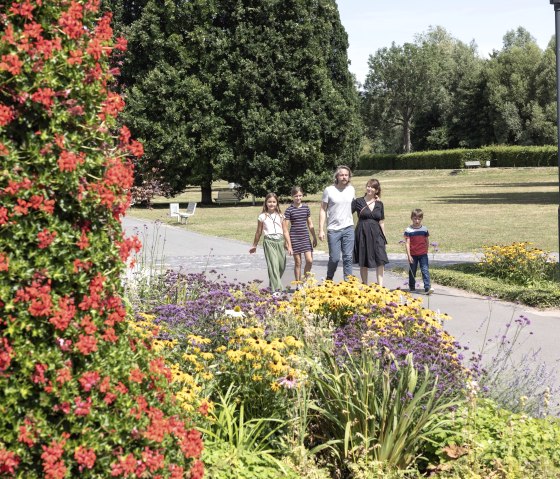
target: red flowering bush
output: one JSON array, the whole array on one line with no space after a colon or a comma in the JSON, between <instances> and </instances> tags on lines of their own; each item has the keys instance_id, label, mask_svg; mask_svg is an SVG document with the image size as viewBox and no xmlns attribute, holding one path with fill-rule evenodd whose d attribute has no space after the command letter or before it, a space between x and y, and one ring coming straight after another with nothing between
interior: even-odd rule
<instances>
[{"instance_id":1,"label":"red flowering bush","mask_svg":"<svg viewBox=\"0 0 560 479\"><path fill-rule=\"evenodd\" d=\"M117 131L115 116L123 109L123 99L110 89L114 72L109 69L109 57L125 47L123 39L113 45L110 13L100 13L100 0L0 0L0 245L0 477L44 478L105 477L201 478L204 466L198 459L202 448L201 435L181 418L168 384L171 376L163 361L150 353L140 339L127 332L119 278L130 251L139 247L138 240L123 238L120 220L128 205L133 173L129 156L142 154L141 145L132 139L126 126Z\"/></svg>"}]
</instances>

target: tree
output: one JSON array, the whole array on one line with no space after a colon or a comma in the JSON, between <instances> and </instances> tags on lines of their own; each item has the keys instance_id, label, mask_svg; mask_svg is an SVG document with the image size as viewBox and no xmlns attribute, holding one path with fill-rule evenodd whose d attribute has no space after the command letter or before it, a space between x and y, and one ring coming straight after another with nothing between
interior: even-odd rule
<instances>
[{"instance_id":1,"label":"tree","mask_svg":"<svg viewBox=\"0 0 560 479\"><path fill-rule=\"evenodd\" d=\"M139 248L138 238L124 238L120 221L130 202L129 189L132 183L131 153L140 155L141 148L124 125L119 131L115 118L124 105L121 96L113 91L108 57L114 49L109 13L101 15L96 0L16 0L2 6L0 48L0 152L4 169L0 172L0 418L0 474L4 477L47 478L153 477L202 478L203 464L196 459L202 450L201 435L182 417L168 380L172 374L162 360L146 349L142 339L129 331L122 294L122 274L129 251Z\"/></svg>"},{"instance_id":2,"label":"tree","mask_svg":"<svg viewBox=\"0 0 560 479\"><path fill-rule=\"evenodd\" d=\"M524 28L520 27L515 31L510 31L506 33L502 50L494 52L485 69L486 83L485 87L489 103L489 114L492 121L494 137L497 143L510 144L541 144L548 142L553 138L546 139L547 135L542 136L542 128L546 125L548 116L545 112L549 107L540 103L536 95L539 73L541 85L546 75L542 77L547 67L542 63L543 53L532 36Z\"/></svg>"},{"instance_id":3,"label":"tree","mask_svg":"<svg viewBox=\"0 0 560 479\"><path fill-rule=\"evenodd\" d=\"M159 169L176 192L190 183L202 185L203 202L211 201L210 181L218 176L237 183L247 192L263 196L268 190L287 195L294 183L299 183L310 193L322 187L332 169L339 163L356 164L361 136L356 89L348 69L347 37L341 25L335 2L331 0L304 1L196 0L187 3L150 1L138 21L132 25L129 40L131 55L123 71L123 83L128 86L129 106L125 116L133 131L146 144L146 166L139 171ZM159 113L154 103L164 112Z\"/></svg>"},{"instance_id":4,"label":"tree","mask_svg":"<svg viewBox=\"0 0 560 479\"><path fill-rule=\"evenodd\" d=\"M369 71L364 84L366 105L365 109L366 119L373 133L385 131L389 128L398 127L402 133L401 149L405 152L410 152L412 148L411 133L414 118L435 98L438 92L438 66L434 59L432 49L406 42L403 46L398 46L393 42L392 47L379 49L375 55L369 57Z\"/></svg>"}]
</instances>

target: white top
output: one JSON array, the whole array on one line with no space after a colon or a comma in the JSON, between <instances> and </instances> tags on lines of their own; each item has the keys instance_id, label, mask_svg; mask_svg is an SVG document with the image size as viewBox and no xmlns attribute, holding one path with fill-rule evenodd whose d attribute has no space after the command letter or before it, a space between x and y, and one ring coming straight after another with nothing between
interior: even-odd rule
<instances>
[{"instance_id":1,"label":"white top","mask_svg":"<svg viewBox=\"0 0 560 479\"><path fill-rule=\"evenodd\" d=\"M263 224L263 230L264 236L277 239L283 237L283 230L282 223L284 218L282 214L274 213L271 215L268 213L262 213L258 216L258 220Z\"/></svg>"},{"instance_id":2,"label":"white top","mask_svg":"<svg viewBox=\"0 0 560 479\"><path fill-rule=\"evenodd\" d=\"M354 225L351 207L355 194L355 188L351 185L347 185L343 190L339 190L334 184L324 189L322 198L322 202L328 204L327 211L327 230L339 230Z\"/></svg>"}]
</instances>

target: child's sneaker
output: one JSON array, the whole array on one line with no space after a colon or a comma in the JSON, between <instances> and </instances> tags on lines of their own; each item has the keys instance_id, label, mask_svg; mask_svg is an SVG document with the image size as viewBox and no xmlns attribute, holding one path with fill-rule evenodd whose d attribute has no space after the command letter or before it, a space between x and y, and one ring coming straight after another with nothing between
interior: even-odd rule
<instances>
[{"instance_id":1,"label":"child's sneaker","mask_svg":"<svg viewBox=\"0 0 560 479\"><path fill-rule=\"evenodd\" d=\"M430 288L425 289L425 293L428 295L432 295L430 294L434 293L434 289L430 287Z\"/></svg>"}]
</instances>

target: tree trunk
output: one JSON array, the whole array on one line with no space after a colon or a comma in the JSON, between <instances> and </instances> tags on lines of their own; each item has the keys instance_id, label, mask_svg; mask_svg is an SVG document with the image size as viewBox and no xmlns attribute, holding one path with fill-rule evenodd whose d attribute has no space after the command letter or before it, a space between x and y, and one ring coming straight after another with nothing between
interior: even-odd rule
<instances>
[{"instance_id":1,"label":"tree trunk","mask_svg":"<svg viewBox=\"0 0 560 479\"><path fill-rule=\"evenodd\" d=\"M201 185L201 204L207 205L212 204L212 187L211 183L207 183L209 184L205 184Z\"/></svg>"},{"instance_id":2,"label":"tree trunk","mask_svg":"<svg viewBox=\"0 0 560 479\"><path fill-rule=\"evenodd\" d=\"M406 153L410 153L411 149L411 138L410 121L405 121L403 127L403 151Z\"/></svg>"}]
</instances>

